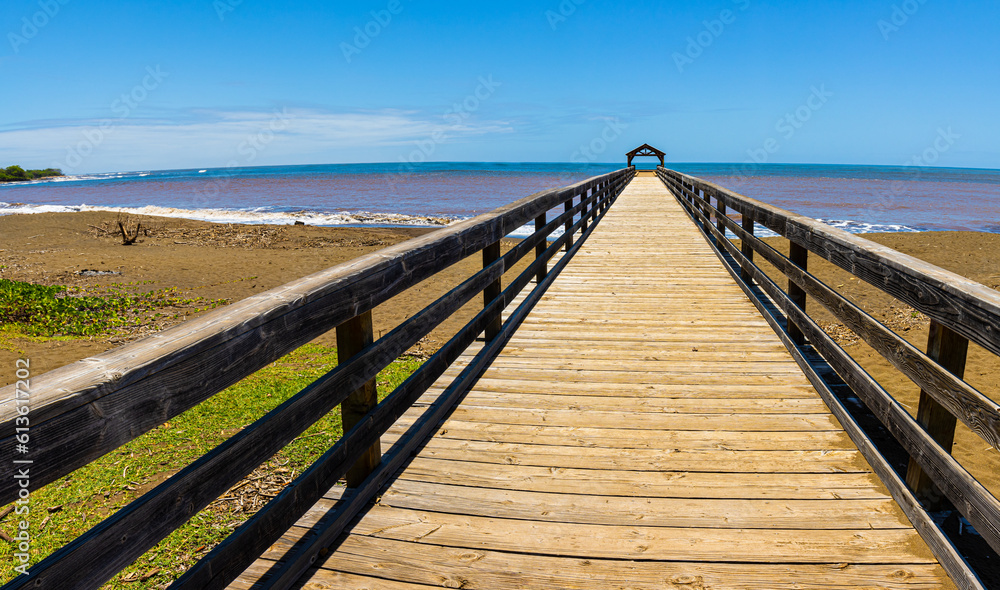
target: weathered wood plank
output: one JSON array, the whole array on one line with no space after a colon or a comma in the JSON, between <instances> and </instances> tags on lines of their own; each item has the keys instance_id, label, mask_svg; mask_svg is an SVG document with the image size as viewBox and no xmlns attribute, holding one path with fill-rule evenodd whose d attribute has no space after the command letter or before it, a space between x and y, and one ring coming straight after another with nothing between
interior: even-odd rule
<instances>
[{"instance_id":1,"label":"weathered wood plank","mask_svg":"<svg viewBox=\"0 0 1000 590\"><path fill-rule=\"evenodd\" d=\"M888 496L873 473L790 473L778 475L766 473L661 472L599 469L558 468L431 459L420 456L414 459L398 477L404 479L447 484L459 481L469 486L554 493L602 495L632 497L787 499L880 499Z\"/></svg>"},{"instance_id":2,"label":"weathered wood plank","mask_svg":"<svg viewBox=\"0 0 1000 590\"><path fill-rule=\"evenodd\" d=\"M788 559L788 552L793 549L798 563L936 563L934 558L913 529L852 530L847 531L815 529L806 534L798 530L655 527L637 525L622 527L547 522L543 528L528 521L407 510L376 505L352 529L353 534L455 547L471 547L499 551L516 551L594 559L633 557L646 560L729 561L737 554L744 563L771 563Z\"/></svg>"},{"instance_id":3,"label":"weathered wood plank","mask_svg":"<svg viewBox=\"0 0 1000 590\"><path fill-rule=\"evenodd\" d=\"M942 590L954 587L939 566L922 564L890 565L874 565L831 563L815 565L799 564L756 564L752 567L739 563L708 563L573 559L526 554L519 552L504 553L478 549L454 548L354 535L350 535L338 546L338 551L322 564L310 580L338 588L345 587L336 576L341 572L366 576L374 569L401 581L439 587L459 587L474 590L493 590L499 588L599 588L607 590L650 590L666 588L700 588L716 590L773 590L777 588L798 588L802 590L843 590L861 588L877 588L885 590ZM375 590L379 581L373 581L370 587Z\"/></svg>"},{"instance_id":4,"label":"weathered wood plank","mask_svg":"<svg viewBox=\"0 0 1000 590\"><path fill-rule=\"evenodd\" d=\"M525 409L594 411L598 412L621 411L642 413L697 414L828 414L829 410L817 396L805 398L774 398L768 399L738 398L675 398L600 396L579 396L557 393L502 393L488 392L478 388L463 399L463 407L516 408Z\"/></svg>"},{"instance_id":5,"label":"weathered wood plank","mask_svg":"<svg viewBox=\"0 0 1000 590\"><path fill-rule=\"evenodd\" d=\"M381 506L413 510L530 521L604 525L622 527L637 525L651 527L744 529L839 530L911 529L911 525L891 499L842 501L816 500L767 500L610 497L606 495L552 494L448 485L403 480L395 483L379 500Z\"/></svg>"},{"instance_id":6,"label":"weathered wood plank","mask_svg":"<svg viewBox=\"0 0 1000 590\"><path fill-rule=\"evenodd\" d=\"M666 431L631 429L542 425L496 424L477 422L467 422L452 418L435 436L465 440L479 440L497 442L592 447L615 449L659 449L664 452L683 450L687 452L710 451L764 451L768 452L803 451L827 452L854 448L849 438L841 431L754 432L736 431Z\"/></svg>"},{"instance_id":7,"label":"weathered wood plank","mask_svg":"<svg viewBox=\"0 0 1000 590\"><path fill-rule=\"evenodd\" d=\"M866 473L870 469L856 451L748 451L720 450L696 451L664 449L633 449L554 445L539 441L527 444L455 439L439 436L426 443L422 457L460 461L474 458L476 462L558 468L595 469L630 471L736 473ZM441 431L448 434L450 428L447 424Z\"/></svg>"},{"instance_id":8,"label":"weathered wood plank","mask_svg":"<svg viewBox=\"0 0 1000 590\"><path fill-rule=\"evenodd\" d=\"M747 432L840 430L839 424L828 414L658 414L603 411L589 411L584 414L576 410L553 410L479 407L474 408L459 407L452 413L455 418L468 421L478 421L499 424L547 425L580 427L587 426L628 429L745 431Z\"/></svg>"}]
</instances>

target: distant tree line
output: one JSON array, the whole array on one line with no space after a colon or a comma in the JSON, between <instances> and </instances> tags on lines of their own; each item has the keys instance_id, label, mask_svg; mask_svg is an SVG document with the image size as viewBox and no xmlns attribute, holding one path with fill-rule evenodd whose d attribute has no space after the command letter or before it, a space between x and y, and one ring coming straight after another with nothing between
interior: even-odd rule
<instances>
[{"instance_id":1,"label":"distant tree line","mask_svg":"<svg viewBox=\"0 0 1000 590\"><path fill-rule=\"evenodd\" d=\"M46 177L63 176L62 170L51 168L40 170L25 170L19 166L15 165L4 169L0 167L0 182L10 182L27 181Z\"/></svg>"}]
</instances>

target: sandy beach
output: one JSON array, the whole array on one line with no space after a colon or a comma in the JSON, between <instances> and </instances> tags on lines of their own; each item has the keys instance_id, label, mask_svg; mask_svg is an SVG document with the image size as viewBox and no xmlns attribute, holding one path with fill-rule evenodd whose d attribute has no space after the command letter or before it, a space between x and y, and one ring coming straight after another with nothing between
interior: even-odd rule
<instances>
[{"instance_id":1,"label":"sandy beach","mask_svg":"<svg viewBox=\"0 0 1000 590\"><path fill-rule=\"evenodd\" d=\"M190 310L177 310L178 318L168 318L123 335L46 341L9 337L0 344L0 366L12 366L16 357L30 358L38 374L115 347L152 331L176 324L203 303L221 300L234 302L337 264L433 230L420 228L335 228L300 226L225 225L179 219L150 217L132 218L148 229L133 246L121 246L121 236L112 232L116 219L114 213L88 212L1 216L0 235L6 236L0 250L0 278L46 284L89 286L139 282L130 289L149 290L176 287L183 296L202 298ZM972 232L926 232L912 233L868 234L864 237L925 260L996 289L1000 287L1000 235ZM926 347L928 319L888 296L814 256L810 260L811 271L921 349ZM811 303L810 312L874 376L914 414L919 389L817 305ZM478 269L478 257L473 257L375 309L374 318L376 335L385 332ZM1000 475L985 467L999 459L992 448L960 424L954 454L989 488L1000 491ZM971 348L966 380L994 399L1000 399L1000 361L973 344ZM431 352L477 311L478 299L420 344L421 352ZM0 384L12 383L12 372L1 373ZM319 343L334 344L333 332L318 339ZM785 240L771 239L773 246L786 250ZM116 273L91 276L83 270Z\"/></svg>"}]
</instances>

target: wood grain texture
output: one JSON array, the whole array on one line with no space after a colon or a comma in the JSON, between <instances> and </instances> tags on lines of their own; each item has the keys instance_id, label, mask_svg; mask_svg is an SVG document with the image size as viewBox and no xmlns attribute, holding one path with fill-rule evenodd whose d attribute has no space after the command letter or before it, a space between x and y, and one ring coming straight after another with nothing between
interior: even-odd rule
<instances>
[{"instance_id":1,"label":"wood grain texture","mask_svg":"<svg viewBox=\"0 0 1000 590\"><path fill-rule=\"evenodd\" d=\"M370 310L336 327L338 363L343 363L372 344L374 340L372 314ZM343 431L348 432L361 422L364 416L376 406L378 402L376 379L370 379L346 398L340 405ZM381 454L380 444L376 442L367 450L349 470L347 474L347 487L357 487L371 472L380 460Z\"/></svg>"},{"instance_id":2,"label":"wood grain texture","mask_svg":"<svg viewBox=\"0 0 1000 590\"><path fill-rule=\"evenodd\" d=\"M858 565L845 563L820 565L790 564L756 564L752 569L741 563L712 563L568 559L529 554L453 548L353 535L349 535L338 547L338 560L328 560L310 578L317 588L345 588L351 583L340 576L364 576L363 581L355 579L355 584L376 590L379 584L401 583L370 578L372 570L391 571L405 583L425 584L429 587L444 587L492 590L499 588L599 588L603 590L679 590L703 588L717 590L773 590L777 588L798 588L804 590L840 590L856 588L877 588L887 590L938 590L943 573L937 565Z\"/></svg>"},{"instance_id":3,"label":"wood grain texture","mask_svg":"<svg viewBox=\"0 0 1000 590\"><path fill-rule=\"evenodd\" d=\"M930 358L959 379L963 378L967 359L968 347L968 340L942 325L932 320L929 329L927 353ZM946 452L952 453L957 420L954 414L936 400L936 396L921 389L918 405L917 420ZM942 495L930 478L912 458L907 471L906 481L918 499L932 510L940 510L942 506Z\"/></svg>"}]
</instances>

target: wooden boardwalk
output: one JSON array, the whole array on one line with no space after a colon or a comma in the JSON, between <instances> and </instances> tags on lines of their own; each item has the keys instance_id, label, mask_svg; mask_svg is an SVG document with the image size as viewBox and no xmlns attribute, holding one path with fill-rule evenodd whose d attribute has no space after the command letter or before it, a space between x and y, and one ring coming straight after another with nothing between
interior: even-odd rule
<instances>
[{"instance_id":1,"label":"wooden boardwalk","mask_svg":"<svg viewBox=\"0 0 1000 590\"><path fill-rule=\"evenodd\" d=\"M418 588L754 588L953 588L952 583L760 314L733 281L693 224L657 178L635 178L482 379L372 507L364 512L330 554L301 581L300 587L387 590ZM249 589L340 496L336 488L231 587ZM416 407L385 437L384 449L413 417ZM429 403L442 388L436 386L425 398Z\"/></svg>"}]
</instances>

